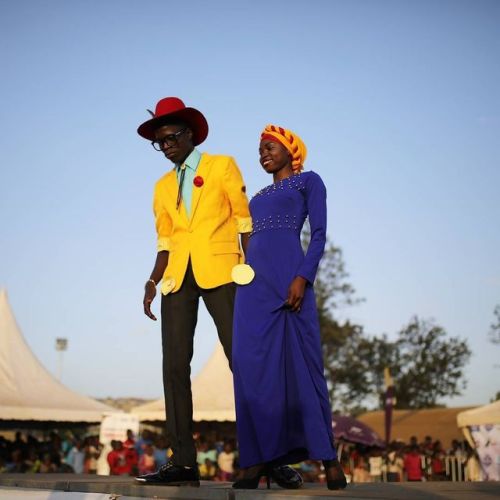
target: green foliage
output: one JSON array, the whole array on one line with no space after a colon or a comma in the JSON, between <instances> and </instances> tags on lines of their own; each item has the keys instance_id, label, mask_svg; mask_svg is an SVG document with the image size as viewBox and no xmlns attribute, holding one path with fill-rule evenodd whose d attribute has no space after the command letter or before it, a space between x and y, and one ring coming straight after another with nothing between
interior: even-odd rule
<instances>
[{"instance_id":1,"label":"green foliage","mask_svg":"<svg viewBox=\"0 0 500 500\"><path fill-rule=\"evenodd\" d=\"M340 317L340 311L361 301L356 295L355 290L349 282L341 249L328 242L317 274L315 288L326 377L333 408L341 412L355 414L370 408L381 406L381 398L384 388L383 372L385 367L389 367L395 383L397 408L421 408L438 406L440 397L459 395L465 386L463 368L470 358L470 351L466 342L454 337L448 337L444 329L430 321L414 317L399 333L395 341L390 341L386 335L372 337L365 334L362 327ZM306 231L302 242L307 245L308 235Z\"/></svg>"},{"instance_id":2,"label":"green foliage","mask_svg":"<svg viewBox=\"0 0 500 500\"><path fill-rule=\"evenodd\" d=\"M500 305L497 305L494 310L495 321L490 326L489 338L492 343L496 344L500 344Z\"/></svg>"},{"instance_id":3,"label":"green foliage","mask_svg":"<svg viewBox=\"0 0 500 500\"><path fill-rule=\"evenodd\" d=\"M325 372L331 401L335 410L355 412L364 410L365 382L365 362L367 358L363 351L366 343L362 327L336 317L339 309L359 303L362 299L357 298L353 286L349 283L341 249L335 246L331 242L327 242L324 256L319 267L315 284L315 291L321 335ZM309 239L305 232L304 243Z\"/></svg>"},{"instance_id":4,"label":"green foliage","mask_svg":"<svg viewBox=\"0 0 500 500\"><path fill-rule=\"evenodd\" d=\"M392 359L391 369L395 382L395 392L398 408L424 408L435 407L438 403L440 398L459 395L466 386L463 369L469 360L471 352L466 341L455 337L448 337L445 330L440 326L429 320L424 320L414 317L405 328L400 331L395 344L397 356Z\"/></svg>"}]
</instances>

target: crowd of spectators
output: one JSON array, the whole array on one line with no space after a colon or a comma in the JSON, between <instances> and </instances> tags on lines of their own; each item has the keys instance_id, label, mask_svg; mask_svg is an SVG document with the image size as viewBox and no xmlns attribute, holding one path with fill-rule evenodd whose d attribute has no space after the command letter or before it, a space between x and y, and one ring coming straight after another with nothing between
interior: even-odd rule
<instances>
[{"instance_id":1,"label":"crowd of spectators","mask_svg":"<svg viewBox=\"0 0 500 500\"><path fill-rule=\"evenodd\" d=\"M58 433L52 432L44 439L38 439L29 433L24 439L22 433L17 432L13 441L0 436L0 472L21 473L29 472L34 473L68 472L77 473L97 473L97 462L102 447L99 443L97 436L88 436L83 439L69 435L62 438Z\"/></svg>"},{"instance_id":2,"label":"crowd of spectators","mask_svg":"<svg viewBox=\"0 0 500 500\"><path fill-rule=\"evenodd\" d=\"M166 440L162 435L153 433L145 429L137 440L130 429L124 442L117 440L111 442L111 450L107 455L107 461L111 475L132 475L145 474L153 472L163 465L167 463L169 455L169 446Z\"/></svg>"},{"instance_id":3,"label":"crowd of spectators","mask_svg":"<svg viewBox=\"0 0 500 500\"><path fill-rule=\"evenodd\" d=\"M107 457L111 475L133 475L150 473L156 470L167 462L171 454L168 444L164 438L145 429L136 440L131 431L128 431L127 439L123 442L119 441L112 441L112 450ZM235 442L233 439L217 439L210 443L203 435L196 435L197 459L201 480L224 481L233 481L238 466Z\"/></svg>"},{"instance_id":4,"label":"crowd of spectators","mask_svg":"<svg viewBox=\"0 0 500 500\"><path fill-rule=\"evenodd\" d=\"M137 437L129 430L125 441L112 441L110 450L103 447L96 436L77 437L68 434L63 437L53 431L46 439L37 439L31 435L24 437L18 431L13 441L0 437L0 472L28 472L35 473L66 472L94 474L98 472L98 459L106 460L110 474L131 476L153 472L168 461L170 454L168 442L162 435L145 430ZM447 480L451 479L451 467L460 468L454 476L464 479L474 479L469 471L479 467L473 450L464 442L453 441L451 448L446 451L440 443L428 436L420 444L414 436L409 443L393 442L385 449L369 448L358 445L342 443L340 460L346 476L354 483L386 481L391 482L404 481ZM233 481L238 475L238 454L235 439L209 439L202 435L196 435L197 458L201 479L215 481ZM322 482L326 480L321 462L309 460L293 465L307 482ZM468 478L465 474L466 466L469 470Z\"/></svg>"},{"instance_id":5,"label":"crowd of spectators","mask_svg":"<svg viewBox=\"0 0 500 500\"><path fill-rule=\"evenodd\" d=\"M439 440L433 440L431 436L426 436L423 442L419 443L416 437L411 437L409 443L394 441L385 449L373 448L351 445L344 447L341 460L344 471L354 483L366 482L433 481L460 480L478 480L480 466L476 454L466 441L453 440L450 448L446 450Z\"/></svg>"}]
</instances>

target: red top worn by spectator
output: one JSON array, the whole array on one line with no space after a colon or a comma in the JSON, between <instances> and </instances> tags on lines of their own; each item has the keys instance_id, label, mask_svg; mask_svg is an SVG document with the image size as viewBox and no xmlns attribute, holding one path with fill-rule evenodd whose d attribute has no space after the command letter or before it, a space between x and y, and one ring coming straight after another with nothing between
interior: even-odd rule
<instances>
[{"instance_id":1,"label":"red top worn by spectator","mask_svg":"<svg viewBox=\"0 0 500 500\"><path fill-rule=\"evenodd\" d=\"M432 466L432 473L438 475L443 474L445 470L444 468L443 461L439 456L434 456L432 459L431 468Z\"/></svg>"},{"instance_id":2,"label":"red top worn by spectator","mask_svg":"<svg viewBox=\"0 0 500 500\"><path fill-rule=\"evenodd\" d=\"M133 432L129 429L128 431L127 429L127 439L123 442L123 446L128 449L133 448L135 448L135 444L136 444Z\"/></svg>"},{"instance_id":3,"label":"red top worn by spectator","mask_svg":"<svg viewBox=\"0 0 500 500\"><path fill-rule=\"evenodd\" d=\"M417 448L412 448L410 453L406 454L404 458L404 468L406 472L408 481L421 481L423 476L422 472L421 463L421 457L418 452Z\"/></svg>"},{"instance_id":4,"label":"red top worn by spectator","mask_svg":"<svg viewBox=\"0 0 500 500\"><path fill-rule=\"evenodd\" d=\"M108 453L107 460L110 467L110 475L130 475L131 471L131 465L128 459L128 450L124 448L121 441L112 441L112 451Z\"/></svg>"},{"instance_id":5,"label":"red top worn by spectator","mask_svg":"<svg viewBox=\"0 0 500 500\"><path fill-rule=\"evenodd\" d=\"M134 446L134 442L127 439L123 444L126 455L126 459L130 470L130 474L136 474L138 465L139 458L136 450Z\"/></svg>"},{"instance_id":6,"label":"red top worn by spectator","mask_svg":"<svg viewBox=\"0 0 500 500\"><path fill-rule=\"evenodd\" d=\"M445 475L445 466L444 468L445 453L439 440L434 443L433 449L432 460L431 465L433 475L441 476Z\"/></svg>"}]
</instances>

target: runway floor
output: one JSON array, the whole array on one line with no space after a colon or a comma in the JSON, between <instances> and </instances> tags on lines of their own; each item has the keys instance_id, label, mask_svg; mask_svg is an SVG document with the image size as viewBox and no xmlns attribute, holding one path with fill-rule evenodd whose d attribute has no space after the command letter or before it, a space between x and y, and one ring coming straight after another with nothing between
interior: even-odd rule
<instances>
[{"instance_id":1,"label":"runway floor","mask_svg":"<svg viewBox=\"0 0 500 500\"><path fill-rule=\"evenodd\" d=\"M317 483L309 483L299 490L283 490L273 483L270 490L265 489L265 484L261 483L259 490L233 490L230 483L212 482L203 482L199 488L189 487L147 486L135 483L133 479L127 477L63 474L0 474L0 499L27 500L136 500L147 498L154 499L231 500L286 500L302 500L326 498L406 500L421 499L441 499L486 500L500 499L500 483L443 482L401 483L369 483L348 485L347 489L340 491L328 491L325 486Z\"/></svg>"}]
</instances>

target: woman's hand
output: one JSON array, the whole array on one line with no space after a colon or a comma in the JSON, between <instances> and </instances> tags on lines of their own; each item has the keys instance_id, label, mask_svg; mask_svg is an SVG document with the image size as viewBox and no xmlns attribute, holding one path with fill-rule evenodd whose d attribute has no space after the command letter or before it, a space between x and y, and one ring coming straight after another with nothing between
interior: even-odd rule
<instances>
[{"instance_id":1,"label":"woman's hand","mask_svg":"<svg viewBox=\"0 0 500 500\"><path fill-rule=\"evenodd\" d=\"M300 309L304 295L307 282L307 280L300 276L296 276L292 282L288 290L288 297L286 302L292 311L300 311Z\"/></svg>"},{"instance_id":2,"label":"woman's hand","mask_svg":"<svg viewBox=\"0 0 500 500\"><path fill-rule=\"evenodd\" d=\"M151 319L156 321L157 319L151 311L151 304L156 295L156 286L150 279L145 285L145 292L143 302L144 309L144 313Z\"/></svg>"}]
</instances>

